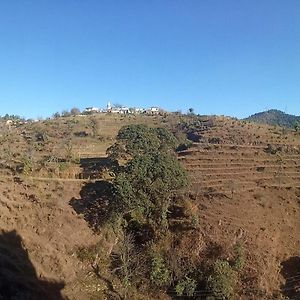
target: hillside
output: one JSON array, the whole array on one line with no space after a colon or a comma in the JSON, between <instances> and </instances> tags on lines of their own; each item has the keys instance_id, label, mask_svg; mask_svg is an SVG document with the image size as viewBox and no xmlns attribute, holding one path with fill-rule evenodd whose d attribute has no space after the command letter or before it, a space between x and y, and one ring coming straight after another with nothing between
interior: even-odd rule
<instances>
[{"instance_id":1,"label":"hillside","mask_svg":"<svg viewBox=\"0 0 300 300\"><path fill-rule=\"evenodd\" d=\"M297 121L300 121L300 117L298 116L287 114L281 111L273 109L274 110L270 110L263 112L257 113L246 118L243 120L262 124L275 125L282 126L286 127L293 128L293 127Z\"/></svg>"},{"instance_id":2,"label":"hillside","mask_svg":"<svg viewBox=\"0 0 300 300\"><path fill-rule=\"evenodd\" d=\"M267 299L267 295L255 296L251 293L260 286L261 290L270 291L280 287L290 287L289 281L293 281L295 285L299 284L298 276L300 272L299 266L286 271L285 266L291 260L299 261L299 252L294 245L299 243L299 224L300 168L300 143L299 136L292 132L282 133L266 125L259 126L234 120L217 118L209 128L199 128L198 133L201 137L200 141L187 150L180 153L179 157L191 175L192 183L189 191L198 203L202 221L200 227L204 229L203 235L210 239L216 240L226 248L238 239L242 240L247 244L249 264L248 274L244 283L246 299Z\"/></svg>"},{"instance_id":3,"label":"hillside","mask_svg":"<svg viewBox=\"0 0 300 300\"><path fill-rule=\"evenodd\" d=\"M110 164L106 156L106 149L114 143L118 130L125 124L147 124L153 127L167 127L183 143L188 136L192 141L187 149L178 152L178 160L188 173L190 186L175 194L168 218L170 232L159 247L171 247L170 255L186 264L191 264L200 270L206 261L218 259L230 260L234 246L242 244L244 253L244 266L240 274L234 299L279 299L281 293L293 299L299 298L300 252L300 135L292 130L281 131L267 125L260 125L223 117L202 117L169 115L163 116L122 116L104 115L71 117L26 124L10 128L3 126L0 139L0 224L2 231L0 239L0 262L13 274L12 270L24 270L15 275L19 282L18 289L32 285L38 288L42 299L122 299L123 287L117 275L111 272L109 260L120 248L118 237L112 228L105 227L95 230L95 216L100 208L103 194L111 179ZM131 294L130 299L177 299L173 287L165 291L161 288L146 289L145 282ZM209 294L199 281L197 288L198 297ZM4 272L0 271L0 279L5 279Z\"/></svg>"}]
</instances>

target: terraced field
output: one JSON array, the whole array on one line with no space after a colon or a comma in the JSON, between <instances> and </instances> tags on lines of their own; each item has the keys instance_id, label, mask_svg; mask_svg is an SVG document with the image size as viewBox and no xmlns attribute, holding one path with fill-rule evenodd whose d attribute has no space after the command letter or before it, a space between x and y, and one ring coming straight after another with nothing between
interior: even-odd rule
<instances>
[{"instance_id":1,"label":"terraced field","mask_svg":"<svg viewBox=\"0 0 300 300\"><path fill-rule=\"evenodd\" d=\"M183 164L190 175L191 181L191 189L199 193L233 193L237 191L252 191L258 188L277 187L300 187L300 154L292 154L281 152L274 154L267 153L267 145L263 146L221 144L215 145L199 143L194 143L190 149L179 153L179 159ZM299 149L294 149L295 153Z\"/></svg>"},{"instance_id":2,"label":"terraced field","mask_svg":"<svg viewBox=\"0 0 300 300\"><path fill-rule=\"evenodd\" d=\"M247 254L247 261L244 271L245 277L242 281L243 299L278 299L274 296L279 293L294 299L299 299L299 292L294 286L299 286L300 270L289 265L290 261L298 260L300 241L299 233L300 197L300 135L294 131L268 126L262 126L222 117L213 117L206 119L198 120L186 129L193 141L191 147L178 153L178 158L185 168L190 178L190 185L183 194L193 200L199 215L199 226L201 234L208 243L220 245L225 250L237 242L241 242L245 247ZM291 278L296 279L292 289L290 282Z\"/></svg>"}]
</instances>

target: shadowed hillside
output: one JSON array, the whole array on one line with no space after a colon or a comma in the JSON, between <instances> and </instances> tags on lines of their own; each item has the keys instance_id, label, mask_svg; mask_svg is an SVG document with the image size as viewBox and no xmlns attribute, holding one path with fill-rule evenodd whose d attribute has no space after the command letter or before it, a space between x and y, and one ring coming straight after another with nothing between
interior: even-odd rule
<instances>
[{"instance_id":1,"label":"shadowed hillside","mask_svg":"<svg viewBox=\"0 0 300 300\"><path fill-rule=\"evenodd\" d=\"M16 299L24 300L28 299L35 300L41 299L50 300L63 300L63 298L60 291L64 288L64 283L44 280L42 280L38 277L34 267L30 260L27 252L23 246L21 237L14 231L8 232L2 231L0 234L0 299L11 300L18 300Z\"/></svg>"}]
</instances>

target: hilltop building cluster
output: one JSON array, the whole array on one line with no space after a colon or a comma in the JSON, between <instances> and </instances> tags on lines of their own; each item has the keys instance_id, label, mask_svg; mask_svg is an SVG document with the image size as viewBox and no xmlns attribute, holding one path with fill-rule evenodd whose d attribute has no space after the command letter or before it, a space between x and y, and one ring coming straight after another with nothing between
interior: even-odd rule
<instances>
[{"instance_id":1,"label":"hilltop building cluster","mask_svg":"<svg viewBox=\"0 0 300 300\"><path fill-rule=\"evenodd\" d=\"M122 114L144 114L157 115L165 112L161 108L157 107L151 107L147 109L143 108L130 108L126 106L116 105L112 105L111 102L107 102L107 106L105 109L94 107L88 107L82 112L85 114L107 113Z\"/></svg>"},{"instance_id":2,"label":"hilltop building cluster","mask_svg":"<svg viewBox=\"0 0 300 300\"><path fill-rule=\"evenodd\" d=\"M126 106L118 105L112 105L111 102L108 102L106 108L88 107L81 111L77 108L73 108L69 111L65 110L61 113L57 112L53 114L52 118L66 117L78 115L80 116L103 113L116 114L126 115L129 114L134 114L157 115L162 115L166 113L163 109L154 106L149 108L130 108ZM43 119L39 118L40 119L26 119L16 115L10 115L6 114L6 115L2 117L0 115L0 131L3 126L6 128L17 127L24 124L31 122L36 122ZM51 119L50 117L45 119Z\"/></svg>"}]
</instances>

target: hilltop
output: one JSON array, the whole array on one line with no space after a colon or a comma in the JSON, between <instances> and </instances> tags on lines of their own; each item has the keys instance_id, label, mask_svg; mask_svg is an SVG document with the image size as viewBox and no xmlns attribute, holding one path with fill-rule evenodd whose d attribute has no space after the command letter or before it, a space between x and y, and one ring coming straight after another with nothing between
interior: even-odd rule
<instances>
[{"instance_id":1,"label":"hilltop","mask_svg":"<svg viewBox=\"0 0 300 300\"><path fill-rule=\"evenodd\" d=\"M279 110L272 109L267 111L257 113L250 116L243 120L262 124L275 125L291 128L294 126L297 121L300 121L300 116L290 115L292 114L287 114Z\"/></svg>"},{"instance_id":2,"label":"hilltop","mask_svg":"<svg viewBox=\"0 0 300 300\"><path fill-rule=\"evenodd\" d=\"M3 125L0 134L0 224L2 231L0 242L0 253L9 253L3 258L8 271L24 269L24 278L38 287L47 294L49 299L120 299L123 289L118 273L113 273L110 259L116 256L121 246L113 228L105 227L95 230L94 223L103 204L102 194L113 178L106 152L107 148L114 144L118 131L122 126L132 124L146 124L151 127L163 127L171 131L181 144L177 154L178 160L188 173L190 185L174 194L168 217L169 232L157 249L172 249L165 254L168 265L177 276L183 276L178 269L181 264L197 269L188 276L204 276L206 262L213 262L218 259L231 261L237 245L242 245L242 264L236 289L236 299L279 299L281 293L292 298L298 296L296 287L299 283L300 199L300 134L290 129L282 131L271 126L215 116L187 116L172 114L150 116L100 114L96 115L61 117L55 119L12 126ZM146 277L130 299L176 299L173 285L167 290L160 288L146 289ZM197 289L198 296L209 294L199 278ZM141 237L150 233L140 231ZM17 256L22 255L22 262ZM0 278L4 277L0 270Z\"/></svg>"}]
</instances>

